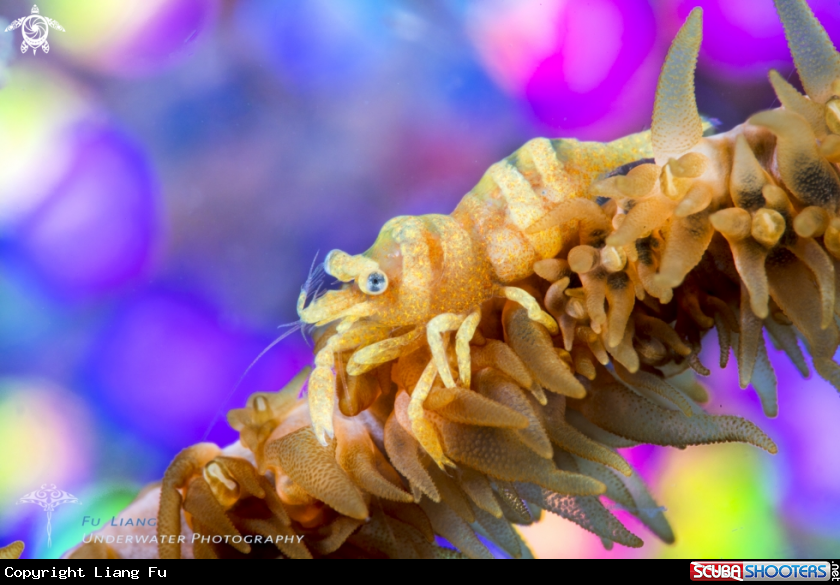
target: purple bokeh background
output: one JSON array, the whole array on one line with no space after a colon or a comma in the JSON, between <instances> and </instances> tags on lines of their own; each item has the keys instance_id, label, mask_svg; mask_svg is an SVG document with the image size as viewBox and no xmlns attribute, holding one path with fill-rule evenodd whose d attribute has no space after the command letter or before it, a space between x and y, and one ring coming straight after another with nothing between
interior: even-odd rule
<instances>
[{"instance_id":1,"label":"purple bokeh background","mask_svg":"<svg viewBox=\"0 0 840 585\"><path fill-rule=\"evenodd\" d=\"M122 133L112 128L78 128L68 139L73 155L66 173L47 198L22 223L16 236L23 256L55 289L77 296L95 295L119 286L140 276L148 264L154 242L160 237L159 194L146 154L141 147Z\"/></svg>"}]
</instances>

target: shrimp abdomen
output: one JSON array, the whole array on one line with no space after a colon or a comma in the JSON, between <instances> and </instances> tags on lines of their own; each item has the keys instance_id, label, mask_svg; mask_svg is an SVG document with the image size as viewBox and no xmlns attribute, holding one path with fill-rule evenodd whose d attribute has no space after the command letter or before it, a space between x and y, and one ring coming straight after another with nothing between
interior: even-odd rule
<instances>
[{"instance_id":1,"label":"shrimp abdomen","mask_svg":"<svg viewBox=\"0 0 840 585\"><path fill-rule=\"evenodd\" d=\"M528 229L544 216L566 202L587 196L591 184L598 178L623 165L652 156L649 132L642 132L609 143L583 142L572 139L533 139L508 157L492 165L479 182L462 200L452 215L478 242L493 270L496 280L501 283L511 283L531 275L535 261L556 256L570 233L560 224L531 234Z\"/></svg>"}]
</instances>

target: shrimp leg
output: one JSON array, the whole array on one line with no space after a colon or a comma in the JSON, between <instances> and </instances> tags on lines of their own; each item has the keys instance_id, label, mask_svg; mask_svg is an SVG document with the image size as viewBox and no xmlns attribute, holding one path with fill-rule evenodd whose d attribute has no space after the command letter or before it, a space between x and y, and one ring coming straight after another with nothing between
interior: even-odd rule
<instances>
[{"instance_id":1,"label":"shrimp leg","mask_svg":"<svg viewBox=\"0 0 840 585\"><path fill-rule=\"evenodd\" d=\"M470 348L469 344L473 337L480 321L481 317L480 308L476 308L470 315L465 318L458 329L456 336L456 353L458 364L460 384L465 388L470 388L471 382L471 367Z\"/></svg>"},{"instance_id":2,"label":"shrimp leg","mask_svg":"<svg viewBox=\"0 0 840 585\"><path fill-rule=\"evenodd\" d=\"M452 375L446 355L446 346L441 334L451 331L459 329L465 320L465 316L452 313L444 313L433 318L427 325L427 341L432 354L432 360L435 365L445 387L452 388L456 385Z\"/></svg>"},{"instance_id":3,"label":"shrimp leg","mask_svg":"<svg viewBox=\"0 0 840 585\"><path fill-rule=\"evenodd\" d=\"M527 312L530 319L539 323L546 327L546 328L552 336L557 335L559 331L556 321L548 314L542 310L534 297L524 290L516 287L502 287L501 292L504 297L521 305Z\"/></svg>"},{"instance_id":4,"label":"shrimp leg","mask_svg":"<svg viewBox=\"0 0 840 585\"><path fill-rule=\"evenodd\" d=\"M447 465L455 468L455 464L444 455L442 446L437 432L432 423L426 419L423 405L431 390L438 372L435 362L431 360L427 365L420 377L412 393L407 412L411 425L411 430L413 434L424 449L441 469Z\"/></svg>"},{"instance_id":5,"label":"shrimp leg","mask_svg":"<svg viewBox=\"0 0 840 585\"><path fill-rule=\"evenodd\" d=\"M356 351L350 358L347 365L347 373L354 376L364 373L382 364L409 353L415 349L412 345L422 340L423 327L418 327L407 333L398 337L385 339L371 344Z\"/></svg>"},{"instance_id":6,"label":"shrimp leg","mask_svg":"<svg viewBox=\"0 0 840 585\"><path fill-rule=\"evenodd\" d=\"M336 400L335 354L362 345L369 345L381 340L388 335L388 329L371 323L356 322L347 330L333 335L315 357L315 368L310 377L308 387L308 398L313 429L314 433L320 444L326 446L328 437L334 437L333 418Z\"/></svg>"}]
</instances>

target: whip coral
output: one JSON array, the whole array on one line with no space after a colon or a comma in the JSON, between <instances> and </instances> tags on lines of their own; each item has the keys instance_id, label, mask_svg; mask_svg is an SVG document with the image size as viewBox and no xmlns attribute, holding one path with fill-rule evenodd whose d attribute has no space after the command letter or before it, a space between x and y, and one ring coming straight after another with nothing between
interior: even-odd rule
<instances>
[{"instance_id":1,"label":"whip coral","mask_svg":"<svg viewBox=\"0 0 840 585\"><path fill-rule=\"evenodd\" d=\"M172 462L160 486L144 494L134 507L158 507L157 552L161 557L490 557L479 535L516 558L532 555L513 526L534 523L544 510L555 513L600 536L604 544L643 545L603 504L602 495L629 511L666 543L674 540L672 529L637 473L616 450L644 443L674 447L738 441L776 453L775 443L753 423L736 416L710 416L700 406L709 396L694 374L709 374L699 357L705 332L716 328L722 368L734 349L741 386L753 385L768 416L777 414L776 382L764 342L763 331L807 375L801 341L820 375L840 387L840 370L832 358L840 342L836 291L840 254L840 177L840 58L804 1L775 1L807 96L772 71L769 78L783 107L755 115L729 132L713 135L698 114L692 81L701 38L701 12L695 8L675 39L660 76L651 130L606 144L536 138L490 169L450 216L399 217L387 222L370 251L354 256L333 250L322 268L346 285L312 300L307 285L297 305L303 323L317 324L315 370L302 372L281 392L253 394L244 408L231 411L227 420L240 434L240 442L223 450L206 442L183 450ZM72 556L136 555L139 548L92 542L73 551ZM453 543L458 552L435 545L436 534ZM173 542L171 535L215 536ZM297 398L308 377L308 399Z\"/></svg>"}]
</instances>

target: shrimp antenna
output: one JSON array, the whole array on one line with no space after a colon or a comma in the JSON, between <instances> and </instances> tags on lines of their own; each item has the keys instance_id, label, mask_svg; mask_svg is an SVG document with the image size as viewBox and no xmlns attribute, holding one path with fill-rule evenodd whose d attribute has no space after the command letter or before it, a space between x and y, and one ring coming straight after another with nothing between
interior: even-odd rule
<instances>
[{"instance_id":1,"label":"shrimp antenna","mask_svg":"<svg viewBox=\"0 0 840 585\"><path fill-rule=\"evenodd\" d=\"M218 421L226 405L238 389L246 376L258 361L271 349L284 339L296 331L301 328L302 323L299 321L280 326L282 327L289 327L295 325L283 333L268 345L251 363L241 375L233 388L227 395L216 412L214 416L202 437L202 441L205 441Z\"/></svg>"},{"instance_id":2,"label":"shrimp antenna","mask_svg":"<svg viewBox=\"0 0 840 585\"><path fill-rule=\"evenodd\" d=\"M311 264L309 272L304 284L303 288L306 294L307 300L309 300L309 295L313 286L319 282L324 276L324 271L323 264L316 264L320 251L318 250L315 255Z\"/></svg>"},{"instance_id":3,"label":"shrimp antenna","mask_svg":"<svg viewBox=\"0 0 840 585\"><path fill-rule=\"evenodd\" d=\"M270 343L251 363L242 374L233 388L225 398L204 434L202 440L206 440L209 434L219 419L226 405L233 395L238 389L246 376L258 361L270 350L284 339L293 333L299 330L303 333L304 330L302 321L299 320L278 326L278 328L290 328ZM308 275L303 287L306 294L307 300L313 287L317 286L315 297L316 297L321 288L320 284L324 277L325 273L322 265L317 265L317 259L320 251L317 251L314 257L309 270ZM311 345L304 334L304 339L311 348Z\"/></svg>"}]
</instances>

